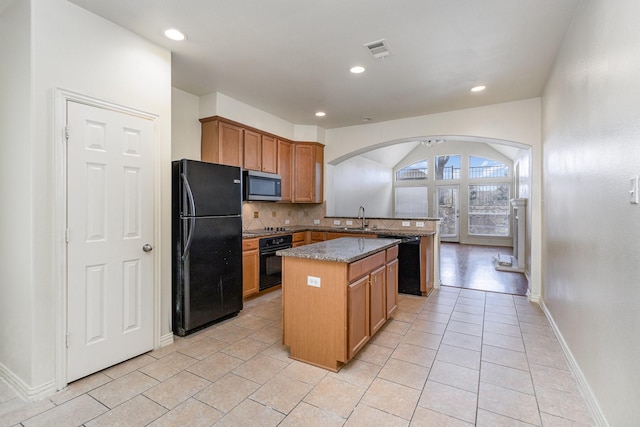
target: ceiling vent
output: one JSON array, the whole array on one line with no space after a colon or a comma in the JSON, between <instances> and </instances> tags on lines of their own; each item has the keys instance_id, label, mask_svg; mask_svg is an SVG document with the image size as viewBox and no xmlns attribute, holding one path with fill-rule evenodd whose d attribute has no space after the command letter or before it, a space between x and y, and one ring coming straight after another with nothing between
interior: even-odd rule
<instances>
[{"instance_id":1,"label":"ceiling vent","mask_svg":"<svg viewBox=\"0 0 640 427\"><path fill-rule=\"evenodd\" d=\"M390 51L385 39L380 40L364 44L364 46L371 54L375 59L382 59L390 55Z\"/></svg>"}]
</instances>

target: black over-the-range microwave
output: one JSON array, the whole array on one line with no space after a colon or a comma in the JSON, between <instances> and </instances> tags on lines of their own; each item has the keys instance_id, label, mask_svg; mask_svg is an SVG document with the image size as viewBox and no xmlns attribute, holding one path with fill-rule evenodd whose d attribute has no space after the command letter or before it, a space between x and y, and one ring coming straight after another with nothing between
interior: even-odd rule
<instances>
[{"instance_id":1,"label":"black over-the-range microwave","mask_svg":"<svg viewBox=\"0 0 640 427\"><path fill-rule=\"evenodd\" d=\"M248 201L281 201L281 177L280 175L249 170L243 170L243 184L244 188L243 195L243 200Z\"/></svg>"}]
</instances>

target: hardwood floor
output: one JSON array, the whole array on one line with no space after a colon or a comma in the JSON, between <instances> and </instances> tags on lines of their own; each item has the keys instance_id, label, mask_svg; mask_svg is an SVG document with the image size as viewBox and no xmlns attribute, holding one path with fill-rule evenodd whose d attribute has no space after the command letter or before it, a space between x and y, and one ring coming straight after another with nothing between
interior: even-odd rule
<instances>
[{"instance_id":1,"label":"hardwood floor","mask_svg":"<svg viewBox=\"0 0 640 427\"><path fill-rule=\"evenodd\" d=\"M505 247L466 245L442 242L441 246L440 263L441 268L440 273L442 285L463 288L518 295L527 295L528 281L523 273L519 273L499 271L495 270L495 258L497 254L512 254L512 247Z\"/></svg>"}]
</instances>

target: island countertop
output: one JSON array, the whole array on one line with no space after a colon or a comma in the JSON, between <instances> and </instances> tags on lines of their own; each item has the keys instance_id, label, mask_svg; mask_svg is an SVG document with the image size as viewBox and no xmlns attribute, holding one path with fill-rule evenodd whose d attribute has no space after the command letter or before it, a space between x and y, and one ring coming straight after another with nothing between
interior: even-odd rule
<instances>
[{"instance_id":1,"label":"island countertop","mask_svg":"<svg viewBox=\"0 0 640 427\"><path fill-rule=\"evenodd\" d=\"M327 261L350 263L358 260L385 249L392 247L401 243L401 239L376 238L378 239L364 238L343 237L336 239L277 251L275 255L286 257L291 257Z\"/></svg>"}]
</instances>

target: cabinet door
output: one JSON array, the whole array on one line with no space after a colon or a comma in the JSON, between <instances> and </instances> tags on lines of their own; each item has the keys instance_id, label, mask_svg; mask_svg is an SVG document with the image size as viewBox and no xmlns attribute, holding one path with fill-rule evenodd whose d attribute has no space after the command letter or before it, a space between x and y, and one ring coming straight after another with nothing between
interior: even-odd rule
<instances>
[{"instance_id":1,"label":"cabinet door","mask_svg":"<svg viewBox=\"0 0 640 427\"><path fill-rule=\"evenodd\" d=\"M275 138L271 136L265 135L261 135L261 171L269 173L277 173L277 142Z\"/></svg>"},{"instance_id":2,"label":"cabinet door","mask_svg":"<svg viewBox=\"0 0 640 427\"><path fill-rule=\"evenodd\" d=\"M370 335L373 336L384 324L386 320L386 289L385 278L386 266L384 265L371 272L370 277L370 329Z\"/></svg>"},{"instance_id":3,"label":"cabinet door","mask_svg":"<svg viewBox=\"0 0 640 427\"><path fill-rule=\"evenodd\" d=\"M243 262L242 266L243 270L243 297L247 297L256 293L259 291L259 262L258 239L245 239L243 242Z\"/></svg>"},{"instance_id":4,"label":"cabinet door","mask_svg":"<svg viewBox=\"0 0 640 427\"><path fill-rule=\"evenodd\" d=\"M243 152L244 154L243 165L244 169L260 171L261 169L261 135L255 132L245 129L244 134Z\"/></svg>"},{"instance_id":5,"label":"cabinet door","mask_svg":"<svg viewBox=\"0 0 640 427\"><path fill-rule=\"evenodd\" d=\"M323 146L315 143L294 143L294 168L293 201L297 203L321 203L323 196Z\"/></svg>"},{"instance_id":6,"label":"cabinet door","mask_svg":"<svg viewBox=\"0 0 640 427\"><path fill-rule=\"evenodd\" d=\"M369 330L369 317L368 313L369 289L368 282L370 276L366 276L352 283L348 286L347 297L348 340L348 360L352 359L355 354L364 346L370 337Z\"/></svg>"},{"instance_id":7,"label":"cabinet door","mask_svg":"<svg viewBox=\"0 0 640 427\"><path fill-rule=\"evenodd\" d=\"M387 263L386 282L386 316L388 320L397 307L398 289L398 259L394 259Z\"/></svg>"},{"instance_id":8,"label":"cabinet door","mask_svg":"<svg viewBox=\"0 0 640 427\"><path fill-rule=\"evenodd\" d=\"M293 189L292 187L293 181L293 153L292 144L289 142L281 140L277 140L277 169L276 173L281 176L281 193L283 202L292 202Z\"/></svg>"},{"instance_id":9,"label":"cabinet door","mask_svg":"<svg viewBox=\"0 0 640 427\"><path fill-rule=\"evenodd\" d=\"M218 158L215 162L227 165L242 167L243 165L243 128L223 122L218 122L218 150L219 148Z\"/></svg>"}]
</instances>

